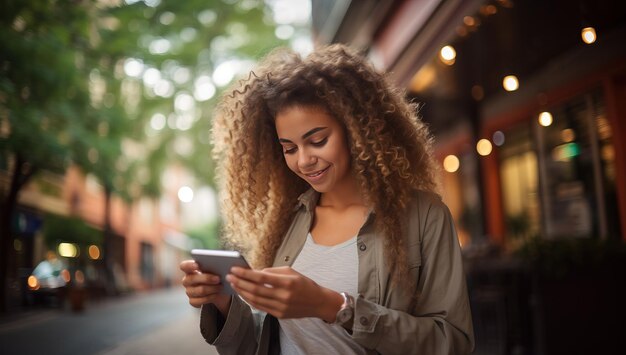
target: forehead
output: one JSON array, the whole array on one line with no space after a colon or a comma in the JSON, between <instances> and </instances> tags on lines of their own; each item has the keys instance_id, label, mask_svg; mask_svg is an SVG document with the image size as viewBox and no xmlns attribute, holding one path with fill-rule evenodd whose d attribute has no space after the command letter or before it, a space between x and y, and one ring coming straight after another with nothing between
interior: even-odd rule
<instances>
[{"instance_id":1,"label":"forehead","mask_svg":"<svg viewBox=\"0 0 626 355\"><path fill-rule=\"evenodd\" d=\"M282 138L292 137L291 138L299 137L313 128L322 127L327 127L332 129L336 129L341 127L335 118L328 114L324 109L314 106L293 106L279 111L275 119L275 125L278 136Z\"/></svg>"}]
</instances>

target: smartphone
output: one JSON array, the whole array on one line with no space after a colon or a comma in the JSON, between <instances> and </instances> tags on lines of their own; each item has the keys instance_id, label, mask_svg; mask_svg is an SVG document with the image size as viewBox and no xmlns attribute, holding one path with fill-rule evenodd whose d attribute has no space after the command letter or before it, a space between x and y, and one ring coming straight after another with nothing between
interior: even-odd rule
<instances>
[{"instance_id":1,"label":"smartphone","mask_svg":"<svg viewBox=\"0 0 626 355\"><path fill-rule=\"evenodd\" d=\"M236 266L244 268L250 268L250 266L239 252L235 251L200 249L194 249L190 252L193 258L199 266L200 271L218 275L223 286L223 294L235 295L236 293L231 287L225 278L230 271L231 267Z\"/></svg>"}]
</instances>

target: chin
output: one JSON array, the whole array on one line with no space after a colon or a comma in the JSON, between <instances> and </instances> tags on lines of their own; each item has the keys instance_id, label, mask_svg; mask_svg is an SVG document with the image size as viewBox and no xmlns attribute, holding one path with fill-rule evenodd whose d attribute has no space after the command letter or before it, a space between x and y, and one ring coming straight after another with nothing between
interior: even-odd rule
<instances>
[{"instance_id":1,"label":"chin","mask_svg":"<svg viewBox=\"0 0 626 355\"><path fill-rule=\"evenodd\" d=\"M320 193L325 193L329 191L330 190L327 186L323 185L312 185L310 184L308 185L316 191Z\"/></svg>"}]
</instances>

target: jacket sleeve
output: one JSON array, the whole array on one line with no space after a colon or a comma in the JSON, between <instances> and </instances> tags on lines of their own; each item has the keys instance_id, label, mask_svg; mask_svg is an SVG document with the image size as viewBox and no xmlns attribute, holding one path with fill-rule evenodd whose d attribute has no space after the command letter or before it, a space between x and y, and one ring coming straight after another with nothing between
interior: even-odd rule
<instances>
[{"instance_id":1,"label":"jacket sleeve","mask_svg":"<svg viewBox=\"0 0 626 355\"><path fill-rule=\"evenodd\" d=\"M474 340L470 308L460 249L451 215L447 207L440 201L433 201L425 211L420 211L420 219L425 217L425 223L421 223L420 230L422 234L421 255L422 262L417 284L417 304L412 314L387 308L359 297L355 300L355 314L353 326L353 338L362 345L383 354L404 353L427 354L467 354L473 350Z\"/></svg>"},{"instance_id":2,"label":"jacket sleeve","mask_svg":"<svg viewBox=\"0 0 626 355\"><path fill-rule=\"evenodd\" d=\"M215 346L217 350L220 354L255 354L257 346L256 332L255 327L255 321L250 308L246 303L237 296L233 296L228 314L225 320L217 308L212 304L203 305L201 310L200 327L201 333L208 343Z\"/></svg>"}]
</instances>

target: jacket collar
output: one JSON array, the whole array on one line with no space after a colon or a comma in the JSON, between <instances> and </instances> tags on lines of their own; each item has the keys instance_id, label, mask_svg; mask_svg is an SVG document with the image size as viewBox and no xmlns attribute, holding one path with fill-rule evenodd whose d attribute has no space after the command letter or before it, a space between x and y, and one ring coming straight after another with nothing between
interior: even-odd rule
<instances>
[{"instance_id":1,"label":"jacket collar","mask_svg":"<svg viewBox=\"0 0 626 355\"><path fill-rule=\"evenodd\" d=\"M301 194L298 198L298 202L294 209L295 212L302 206L306 207L306 211L310 213L314 212L316 206L319 200L320 193L316 191L312 188ZM375 212L373 208L369 208L368 215L375 215Z\"/></svg>"},{"instance_id":2,"label":"jacket collar","mask_svg":"<svg viewBox=\"0 0 626 355\"><path fill-rule=\"evenodd\" d=\"M320 197L320 193L311 188L310 189L301 194L298 198L298 203L295 209L297 210L303 205L309 213L314 211Z\"/></svg>"}]
</instances>

